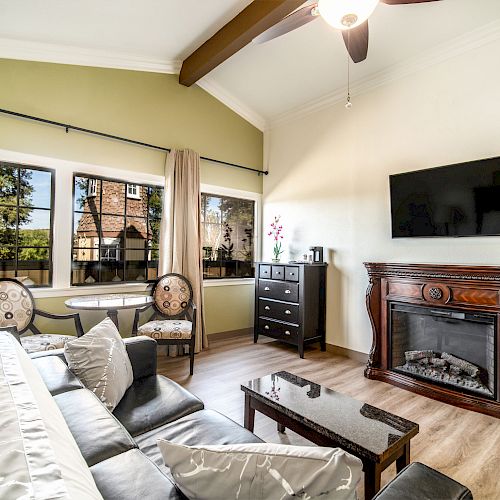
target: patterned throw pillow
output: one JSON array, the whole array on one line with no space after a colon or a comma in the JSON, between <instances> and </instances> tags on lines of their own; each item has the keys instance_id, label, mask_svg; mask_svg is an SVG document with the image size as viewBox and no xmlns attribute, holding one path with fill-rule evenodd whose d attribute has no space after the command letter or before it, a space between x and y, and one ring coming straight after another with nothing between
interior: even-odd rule
<instances>
[{"instance_id":1,"label":"patterned throw pillow","mask_svg":"<svg viewBox=\"0 0 500 500\"><path fill-rule=\"evenodd\" d=\"M64 354L70 369L81 381L86 387L97 395L110 411L113 411L133 381L133 370L123 341L116 327L110 318L106 318L83 336L65 343Z\"/></svg>"},{"instance_id":2,"label":"patterned throw pillow","mask_svg":"<svg viewBox=\"0 0 500 500\"><path fill-rule=\"evenodd\" d=\"M170 468L173 477L180 490L190 499L216 500L225 499L252 500L277 499L283 500L300 498L307 499L356 500L356 485L361 477L362 461L339 448L310 447L263 443L205 446L184 446L160 439L158 444L166 466Z\"/></svg>"}]
</instances>

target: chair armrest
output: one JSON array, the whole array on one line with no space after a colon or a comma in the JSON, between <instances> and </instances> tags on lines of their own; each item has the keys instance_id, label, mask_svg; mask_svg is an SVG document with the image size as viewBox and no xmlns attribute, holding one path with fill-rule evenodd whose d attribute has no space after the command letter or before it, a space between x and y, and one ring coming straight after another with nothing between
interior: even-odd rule
<instances>
[{"instance_id":1,"label":"chair armrest","mask_svg":"<svg viewBox=\"0 0 500 500\"><path fill-rule=\"evenodd\" d=\"M190 322L195 323L196 319L196 312L197 308L193 301L191 300L190 300L187 307L185 311L186 316Z\"/></svg>"},{"instance_id":2,"label":"chair armrest","mask_svg":"<svg viewBox=\"0 0 500 500\"><path fill-rule=\"evenodd\" d=\"M140 314L144 312L151 307L152 307L152 303L137 309L135 311L133 326L132 331L132 336L136 336L138 332L139 322L140 318Z\"/></svg>"},{"instance_id":3,"label":"chair armrest","mask_svg":"<svg viewBox=\"0 0 500 500\"><path fill-rule=\"evenodd\" d=\"M50 319L61 320L73 319L74 320L76 332L78 337L80 337L84 334L79 313L61 314L57 314L46 312L41 310L35 309L34 314Z\"/></svg>"},{"instance_id":4,"label":"chair armrest","mask_svg":"<svg viewBox=\"0 0 500 500\"><path fill-rule=\"evenodd\" d=\"M157 371L157 344L155 340L146 336L139 336L137 337L125 338L124 340L127 351L132 367L134 376L134 380L149 376L156 375Z\"/></svg>"}]
</instances>

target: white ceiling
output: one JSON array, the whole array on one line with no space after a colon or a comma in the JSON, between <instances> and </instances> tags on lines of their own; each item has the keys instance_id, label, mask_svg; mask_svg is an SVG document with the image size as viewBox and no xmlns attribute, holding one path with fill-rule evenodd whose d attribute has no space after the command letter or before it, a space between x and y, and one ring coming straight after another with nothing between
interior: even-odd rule
<instances>
[{"instance_id":1,"label":"white ceiling","mask_svg":"<svg viewBox=\"0 0 500 500\"><path fill-rule=\"evenodd\" d=\"M111 60L116 59L153 62L176 68L178 63L246 6L251 0L64 0L0 0L0 57L14 57L22 52L11 49L17 45L32 48L24 58L39 59L71 63L71 55L83 50L97 58L101 53ZM340 33L329 27L321 18L301 28L263 45L251 44L210 73L201 84L252 121L261 125L305 104L336 92L346 87L347 55ZM397 6L379 5L370 20L370 41L367 61L351 66L351 77L355 84L374 75L423 56L487 25L500 26L500 0L443 0L438 2ZM54 47L65 51L67 57L59 60Z\"/></svg>"}]
</instances>

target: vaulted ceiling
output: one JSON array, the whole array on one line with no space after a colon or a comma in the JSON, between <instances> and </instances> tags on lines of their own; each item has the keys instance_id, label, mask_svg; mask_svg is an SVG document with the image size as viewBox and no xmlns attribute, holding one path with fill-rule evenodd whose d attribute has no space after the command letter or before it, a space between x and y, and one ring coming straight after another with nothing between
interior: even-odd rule
<instances>
[{"instance_id":1,"label":"vaulted ceiling","mask_svg":"<svg viewBox=\"0 0 500 500\"><path fill-rule=\"evenodd\" d=\"M166 71L178 71L183 60L249 4L250 0L87 0L0 0L0 57L8 57L69 63ZM263 45L249 44L208 74L199 83L260 127L301 106L343 90L346 84L347 68L347 54L341 35L320 19ZM383 72L388 73L404 66L431 58L434 52L450 50L452 46L477 43L480 38L500 36L500 0L443 0L419 5L391 6L380 4L370 19L370 42L367 60L351 66L351 77L355 85Z\"/></svg>"}]
</instances>

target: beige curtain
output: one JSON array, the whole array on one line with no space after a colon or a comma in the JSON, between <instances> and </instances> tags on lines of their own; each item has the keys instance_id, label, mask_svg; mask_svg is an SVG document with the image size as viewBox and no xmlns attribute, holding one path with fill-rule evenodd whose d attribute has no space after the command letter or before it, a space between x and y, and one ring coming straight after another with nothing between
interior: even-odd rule
<instances>
[{"instance_id":1,"label":"beige curtain","mask_svg":"<svg viewBox=\"0 0 500 500\"><path fill-rule=\"evenodd\" d=\"M160 243L160 274L172 272L183 275L189 279L193 288L193 300L197 308L197 326L195 351L198 352L208 345L205 328L203 308L203 273L201 255L201 226L200 222L201 204L199 155L191 150L173 150L167 154L165 168L165 184Z\"/></svg>"}]
</instances>

